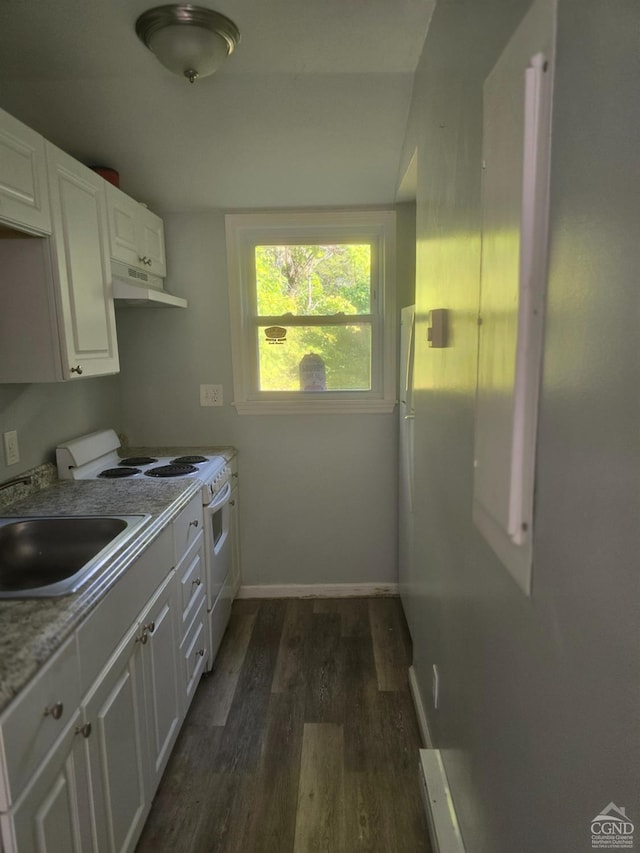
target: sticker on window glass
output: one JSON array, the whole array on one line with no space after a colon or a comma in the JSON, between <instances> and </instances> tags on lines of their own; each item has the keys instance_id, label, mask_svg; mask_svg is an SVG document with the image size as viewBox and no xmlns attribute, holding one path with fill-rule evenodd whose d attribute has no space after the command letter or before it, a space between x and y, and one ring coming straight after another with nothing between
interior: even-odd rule
<instances>
[{"instance_id":1,"label":"sticker on window glass","mask_svg":"<svg viewBox=\"0 0 640 853\"><path fill-rule=\"evenodd\" d=\"M282 344L286 341L287 329L280 326L271 326L264 329L267 342L270 344Z\"/></svg>"}]
</instances>

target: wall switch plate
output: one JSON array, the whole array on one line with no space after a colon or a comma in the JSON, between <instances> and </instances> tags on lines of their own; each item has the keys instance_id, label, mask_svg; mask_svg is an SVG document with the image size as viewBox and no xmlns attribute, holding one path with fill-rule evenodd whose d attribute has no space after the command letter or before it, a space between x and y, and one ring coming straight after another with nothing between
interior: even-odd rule
<instances>
[{"instance_id":1,"label":"wall switch plate","mask_svg":"<svg viewBox=\"0 0 640 853\"><path fill-rule=\"evenodd\" d=\"M200 404L202 407L209 406L223 406L223 386L220 384L200 384Z\"/></svg>"},{"instance_id":2,"label":"wall switch plate","mask_svg":"<svg viewBox=\"0 0 640 853\"><path fill-rule=\"evenodd\" d=\"M448 346L448 309L434 309L429 312L427 331L427 338L429 346L435 348L443 348Z\"/></svg>"},{"instance_id":3,"label":"wall switch plate","mask_svg":"<svg viewBox=\"0 0 640 853\"><path fill-rule=\"evenodd\" d=\"M18 463L20 460L18 440L17 430L15 430L4 432L4 444L6 465L10 465Z\"/></svg>"},{"instance_id":4,"label":"wall switch plate","mask_svg":"<svg viewBox=\"0 0 640 853\"><path fill-rule=\"evenodd\" d=\"M433 704L434 709L438 709L439 705L439 671L437 665L433 664L432 688Z\"/></svg>"}]
</instances>

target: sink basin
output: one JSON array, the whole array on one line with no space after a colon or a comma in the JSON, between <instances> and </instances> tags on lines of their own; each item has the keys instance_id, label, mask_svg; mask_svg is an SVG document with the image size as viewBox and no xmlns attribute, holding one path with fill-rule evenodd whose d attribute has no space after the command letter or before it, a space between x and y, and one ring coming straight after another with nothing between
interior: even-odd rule
<instances>
[{"instance_id":1,"label":"sink basin","mask_svg":"<svg viewBox=\"0 0 640 853\"><path fill-rule=\"evenodd\" d=\"M100 516L28 518L0 518L0 598L17 598L54 596L72 593L99 571L112 556L122 549L149 517L145 515L130 516Z\"/></svg>"}]
</instances>

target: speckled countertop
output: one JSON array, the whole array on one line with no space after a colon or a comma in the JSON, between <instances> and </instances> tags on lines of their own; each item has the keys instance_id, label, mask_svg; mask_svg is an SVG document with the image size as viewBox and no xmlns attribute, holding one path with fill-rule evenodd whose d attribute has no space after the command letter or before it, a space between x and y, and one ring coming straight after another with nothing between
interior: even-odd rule
<instances>
[{"instance_id":1,"label":"speckled countertop","mask_svg":"<svg viewBox=\"0 0 640 853\"><path fill-rule=\"evenodd\" d=\"M0 600L0 711L26 686L39 669L96 605L122 574L199 489L199 481L174 480L156 481L136 480L122 482L92 480L60 482L2 509L2 516L81 515L125 515L148 514L150 518L124 550L117 553L97 576L90 579L76 594L53 598Z\"/></svg>"}]
</instances>

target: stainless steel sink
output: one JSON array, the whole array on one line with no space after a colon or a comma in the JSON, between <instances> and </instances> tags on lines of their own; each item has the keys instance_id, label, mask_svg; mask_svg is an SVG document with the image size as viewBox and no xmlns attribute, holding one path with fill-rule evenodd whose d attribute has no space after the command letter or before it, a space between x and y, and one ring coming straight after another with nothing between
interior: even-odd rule
<instances>
[{"instance_id":1,"label":"stainless steel sink","mask_svg":"<svg viewBox=\"0 0 640 853\"><path fill-rule=\"evenodd\" d=\"M72 593L93 576L117 553L129 542L149 516L137 515L133 516L90 516L19 518L0 518L0 598L48 597Z\"/></svg>"}]
</instances>

